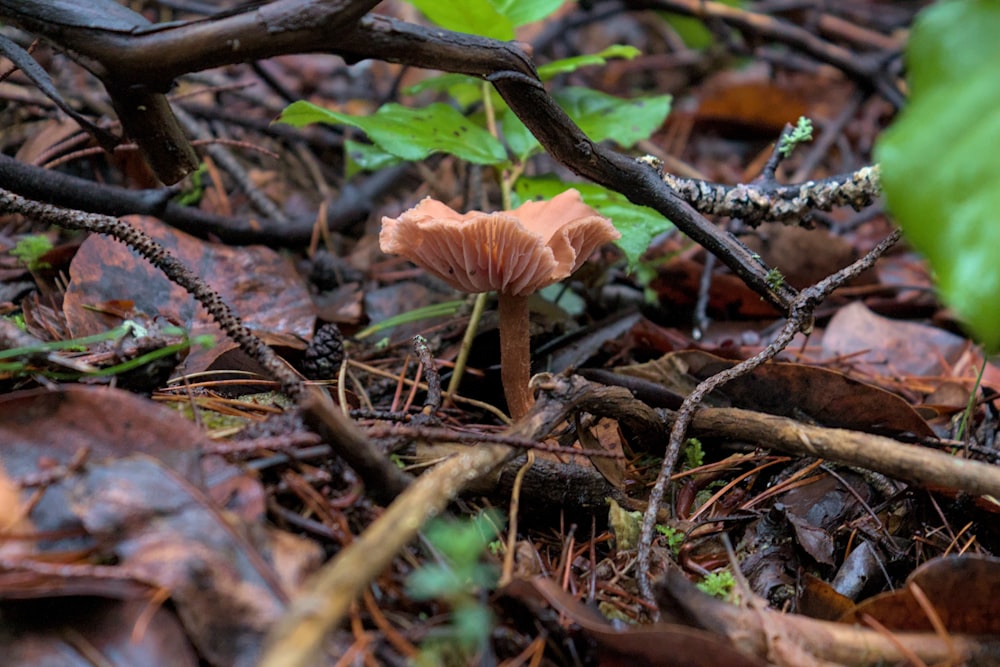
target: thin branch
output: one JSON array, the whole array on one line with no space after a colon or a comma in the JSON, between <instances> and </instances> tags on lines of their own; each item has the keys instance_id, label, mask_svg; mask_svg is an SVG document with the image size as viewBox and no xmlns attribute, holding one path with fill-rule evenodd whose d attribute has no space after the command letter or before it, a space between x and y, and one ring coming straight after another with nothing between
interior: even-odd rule
<instances>
[{"instance_id":1,"label":"thin branch","mask_svg":"<svg viewBox=\"0 0 1000 667\"><path fill-rule=\"evenodd\" d=\"M788 45L821 61L832 65L867 87L874 88L895 106L901 107L905 98L896 79L888 74L886 65L900 54L901 46L882 52L874 52L858 55L849 49L824 40L808 30L786 21L768 15L710 0L622 0L622 4L629 9L652 9L674 12L707 20L718 20L743 32L759 36Z\"/></svg>"},{"instance_id":2,"label":"thin branch","mask_svg":"<svg viewBox=\"0 0 1000 667\"><path fill-rule=\"evenodd\" d=\"M580 175L625 195L635 203L652 207L674 223L683 232L717 256L760 295L780 309L787 310L796 293L789 285L772 286L767 279L767 267L736 239L715 227L687 204L647 166L590 140L544 89L531 60L517 44L417 26L378 15L361 16L372 0L352 3L312 0L279 0L263 7L225 18L151 28L138 32L84 28L32 22L19 15L20 22L72 50L80 61L104 79L135 94L167 86L177 76L187 72L252 59L312 51L336 52L349 61L372 58L487 78L551 155ZM0 0L0 15L5 12L13 0Z\"/></svg>"},{"instance_id":3,"label":"thin branch","mask_svg":"<svg viewBox=\"0 0 1000 667\"><path fill-rule=\"evenodd\" d=\"M858 210L873 203L881 192L879 165L864 167L852 173L833 176L822 180L790 185L757 184L732 186L679 177L669 173L662 173L663 180L698 211L706 215L737 217L749 225L755 226L765 221L796 222L804 220L812 210L828 211L838 207L849 206Z\"/></svg>"},{"instance_id":4,"label":"thin branch","mask_svg":"<svg viewBox=\"0 0 1000 667\"><path fill-rule=\"evenodd\" d=\"M0 188L0 211L18 213L46 224L107 235L132 248L166 275L169 279L189 292L211 315L230 339L266 370L297 403L303 411L306 423L331 444L335 452L345 460L365 482L367 491L376 501L387 502L400 493L410 483L410 477L402 472L385 456L378 452L356 425L335 408L328 395L319 387L305 384L265 343L246 327L219 294L166 249L145 233L116 218L68 210L29 200Z\"/></svg>"},{"instance_id":5,"label":"thin branch","mask_svg":"<svg viewBox=\"0 0 1000 667\"><path fill-rule=\"evenodd\" d=\"M650 495L648 507L644 515L639 545L637 575L640 591L647 601L652 602L654 598L649 575L651 550L659 507L665 494L667 484L675 467L689 426L705 396L732 379L745 375L780 353L799 332L809 332L812 327L814 310L832 291L871 267L890 248L900 239L901 231L896 229L862 258L801 292L793 304L789 318L773 342L758 354L731 368L710 377L699 384L685 399L677 412L659 474Z\"/></svg>"}]
</instances>

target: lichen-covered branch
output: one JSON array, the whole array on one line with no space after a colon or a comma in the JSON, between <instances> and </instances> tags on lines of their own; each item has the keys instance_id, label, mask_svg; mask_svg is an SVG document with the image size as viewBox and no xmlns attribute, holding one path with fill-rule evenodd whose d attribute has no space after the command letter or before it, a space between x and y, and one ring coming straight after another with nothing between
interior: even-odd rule
<instances>
[{"instance_id":1,"label":"lichen-covered branch","mask_svg":"<svg viewBox=\"0 0 1000 667\"><path fill-rule=\"evenodd\" d=\"M749 184L727 185L680 177L669 173L661 173L664 182L695 209L706 215L735 217L752 226L768 221L798 223L806 219L811 210L829 211L837 207L850 206L857 210L874 203L880 192L880 170L878 165L864 167L852 173L790 185L763 185Z\"/></svg>"}]
</instances>

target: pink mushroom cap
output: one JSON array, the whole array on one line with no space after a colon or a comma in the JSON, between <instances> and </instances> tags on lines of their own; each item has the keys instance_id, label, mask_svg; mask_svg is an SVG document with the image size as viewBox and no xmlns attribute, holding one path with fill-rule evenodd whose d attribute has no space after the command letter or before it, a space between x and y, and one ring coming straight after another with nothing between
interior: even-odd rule
<instances>
[{"instance_id":1,"label":"pink mushroom cap","mask_svg":"<svg viewBox=\"0 0 1000 667\"><path fill-rule=\"evenodd\" d=\"M396 218L383 217L379 244L383 252L403 256L457 289L472 293L494 291L515 296L525 296L569 276L601 245L619 238L620 234L609 220L584 203L578 191L570 189L548 201L530 201L513 210L490 213L473 211L462 214L434 199L426 198Z\"/></svg>"}]
</instances>

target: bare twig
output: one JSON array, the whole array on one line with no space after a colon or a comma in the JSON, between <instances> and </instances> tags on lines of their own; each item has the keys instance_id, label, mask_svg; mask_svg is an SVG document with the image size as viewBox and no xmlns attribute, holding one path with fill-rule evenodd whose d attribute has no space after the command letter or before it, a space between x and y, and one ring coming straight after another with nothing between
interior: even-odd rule
<instances>
[{"instance_id":1,"label":"bare twig","mask_svg":"<svg viewBox=\"0 0 1000 667\"><path fill-rule=\"evenodd\" d=\"M886 64L899 55L902 44L893 42L894 48L881 52L872 52L859 55L848 49L825 40L806 29L780 19L747 9L709 0L622 0L624 5L632 9L654 9L675 12L708 20L713 19L734 27L743 32L764 37L790 46L834 66L864 85L875 89L894 105L900 108L904 100L898 81L887 72Z\"/></svg>"},{"instance_id":2,"label":"bare twig","mask_svg":"<svg viewBox=\"0 0 1000 667\"><path fill-rule=\"evenodd\" d=\"M323 567L303 589L307 592L295 599L286 615L271 632L260 667L304 667L311 664L329 630L339 623L358 594L389 565L400 549L413 539L426 520L443 510L447 503L468 485L496 468L515 454L517 450L501 445L481 443L450 458L422 475L360 536ZM540 382L536 376L537 401L529 412L510 429L508 435L520 438L540 439L580 406L594 399L595 387L583 379L542 376ZM627 389L600 387L596 393L617 392L628 396Z\"/></svg>"},{"instance_id":3,"label":"bare twig","mask_svg":"<svg viewBox=\"0 0 1000 667\"><path fill-rule=\"evenodd\" d=\"M737 377L743 376L775 356L789 344L797 333L811 331L813 311L833 290L874 265L875 261L899 240L901 233L896 229L862 258L803 291L795 301L788 319L774 341L758 354L736 365L703 381L684 399L672 428L660 472L650 495L648 507L644 515L639 545L637 576L641 593L648 601L653 602L653 591L649 579L651 550L658 511L681 450L690 423L704 397L720 386Z\"/></svg>"},{"instance_id":4,"label":"bare twig","mask_svg":"<svg viewBox=\"0 0 1000 667\"><path fill-rule=\"evenodd\" d=\"M442 393L441 380L436 363L431 353L428 342L423 336L418 335L413 338L412 346L422 365L427 382L427 395L423 412L427 415L432 415L440 409L442 402Z\"/></svg>"}]
</instances>

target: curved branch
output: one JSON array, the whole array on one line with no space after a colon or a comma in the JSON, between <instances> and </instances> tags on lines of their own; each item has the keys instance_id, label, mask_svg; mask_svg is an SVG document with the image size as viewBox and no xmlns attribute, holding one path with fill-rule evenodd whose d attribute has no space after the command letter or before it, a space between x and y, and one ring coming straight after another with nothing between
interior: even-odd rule
<instances>
[{"instance_id":1,"label":"curved branch","mask_svg":"<svg viewBox=\"0 0 1000 667\"><path fill-rule=\"evenodd\" d=\"M714 254L755 291L781 310L787 310L796 294L788 285L769 285L766 266L735 238L714 226L671 190L651 167L591 141L546 92L529 57L517 44L417 26L377 15L356 19L374 4L374 0L279 0L257 9L225 17L172 26L142 28L135 32L90 28L49 27L44 34L59 38L102 78L113 81L109 94L144 94L184 72L292 52L324 51L340 54L350 61L369 58L485 77L552 156L578 174L622 194L635 203L656 209L688 236Z\"/></svg>"}]
</instances>

